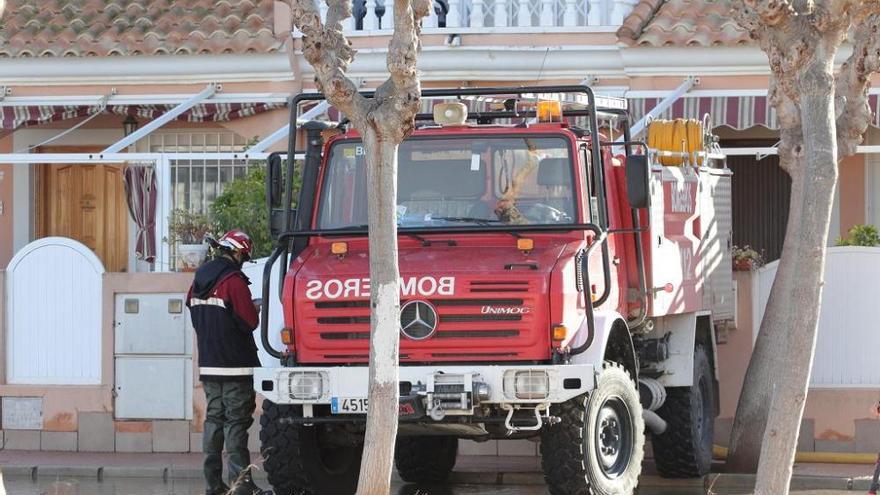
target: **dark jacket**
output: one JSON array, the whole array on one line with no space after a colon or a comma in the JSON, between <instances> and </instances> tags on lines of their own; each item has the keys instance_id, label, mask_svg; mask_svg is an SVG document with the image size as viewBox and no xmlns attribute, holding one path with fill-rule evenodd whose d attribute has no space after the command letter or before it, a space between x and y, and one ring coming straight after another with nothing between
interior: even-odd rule
<instances>
[{"instance_id":1,"label":"dark jacket","mask_svg":"<svg viewBox=\"0 0 880 495\"><path fill-rule=\"evenodd\" d=\"M261 365L257 355L257 349L252 333L259 323L259 315L252 301L248 286L250 282L234 261L224 257L219 257L202 265L196 272L194 281L187 296L187 304L197 336L198 360L201 381L224 381L235 380L248 381L252 379L253 368Z\"/></svg>"}]
</instances>

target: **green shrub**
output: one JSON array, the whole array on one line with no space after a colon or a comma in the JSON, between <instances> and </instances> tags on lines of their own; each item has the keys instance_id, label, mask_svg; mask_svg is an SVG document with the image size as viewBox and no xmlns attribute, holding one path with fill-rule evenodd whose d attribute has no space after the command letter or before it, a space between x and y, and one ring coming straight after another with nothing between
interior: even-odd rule
<instances>
[{"instance_id":1,"label":"green shrub","mask_svg":"<svg viewBox=\"0 0 880 495\"><path fill-rule=\"evenodd\" d=\"M857 225L848 230L848 236L838 238L836 242L836 246L864 246L871 247L880 245L880 233L876 227L872 225Z\"/></svg>"},{"instance_id":2,"label":"green shrub","mask_svg":"<svg viewBox=\"0 0 880 495\"><path fill-rule=\"evenodd\" d=\"M252 168L247 175L236 179L226 185L222 193L215 200L211 208L215 228L220 234L233 229L239 229L247 233L251 238L254 244L253 258L268 256L271 252L273 247L273 240L270 235L266 202L265 180L266 174L265 166L257 166Z\"/></svg>"}]
</instances>

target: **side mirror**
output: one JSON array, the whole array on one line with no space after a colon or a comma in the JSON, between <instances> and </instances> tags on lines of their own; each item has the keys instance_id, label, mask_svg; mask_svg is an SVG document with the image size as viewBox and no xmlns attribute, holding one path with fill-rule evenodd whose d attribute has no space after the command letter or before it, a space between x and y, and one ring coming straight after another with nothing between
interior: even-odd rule
<instances>
[{"instance_id":1,"label":"side mirror","mask_svg":"<svg viewBox=\"0 0 880 495\"><path fill-rule=\"evenodd\" d=\"M650 204L650 169L647 155L632 155L626 158L626 180L628 201L633 209L649 208Z\"/></svg>"},{"instance_id":2,"label":"side mirror","mask_svg":"<svg viewBox=\"0 0 880 495\"><path fill-rule=\"evenodd\" d=\"M272 153L268 158L266 181L266 189L267 207L271 213L273 209L282 207L283 183L283 172L281 155L277 153Z\"/></svg>"},{"instance_id":3,"label":"side mirror","mask_svg":"<svg viewBox=\"0 0 880 495\"><path fill-rule=\"evenodd\" d=\"M271 234L273 238L277 238L281 233L292 230L296 216L297 211L294 207L290 211L290 225L284 226L284 208L274 208L270 210L269 225Z\"/></svg>"}]
</instances>

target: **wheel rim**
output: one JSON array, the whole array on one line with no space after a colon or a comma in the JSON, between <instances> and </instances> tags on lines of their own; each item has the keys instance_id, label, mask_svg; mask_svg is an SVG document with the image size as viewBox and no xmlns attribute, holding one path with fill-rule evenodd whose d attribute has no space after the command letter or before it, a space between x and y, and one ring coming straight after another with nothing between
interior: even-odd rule
<instances>
[{"instance_id":1,"label":"wheel rim","mask_svg":"<svg viewBox=\"0 0 880 495\"><path fill-rule=\"evenodd\" d=\"M595 449L599 466L605 476L609 478L616 478L623 474L629 465L632 455L633 436L631 415L624 401L619 397L609 397L601 405L595 423Z\"/></svg>"}]
</instances>

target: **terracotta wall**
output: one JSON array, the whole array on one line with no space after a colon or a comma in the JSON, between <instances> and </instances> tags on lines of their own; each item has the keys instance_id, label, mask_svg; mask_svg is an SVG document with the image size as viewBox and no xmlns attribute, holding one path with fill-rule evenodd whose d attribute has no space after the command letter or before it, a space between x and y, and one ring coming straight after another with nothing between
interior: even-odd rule
<instances>
[{"instance_id":1,"label":"terracotta wall","mask_svg":"<svg viewBox=\"0 0 880 495\"><path fill-rule=\"evenodd\" d=\"M0 385L5 384L6 362L5 340L6 338L6 320L5 307L6 303L5 280L6 272L0 267Z\"/></svg>"},{"instance_id":2,"label":"terracotta wall","mask_svg":"<svg viewBox=\"0 0 880 495\"><path fill-rule=\"evenodd\" d=\"M14 166L9 164L0 164L0 269L5 269L13 255L13 182ZM12 135L10 134L0 139L0 153L8 153L12 151Z\"/></svg>"},{"instance_id":3,"label":"terracotta wall","mask_svg":"<svg viewBox=\"0 0 880 495\"><path fill-rule=\"evenodd\" d=\"M845 158L839 166L839 173L840 221L840 235L845 235L847 231L855 225L865 224L865 154L858 154Z\"/></svg>"}]
</instances>

